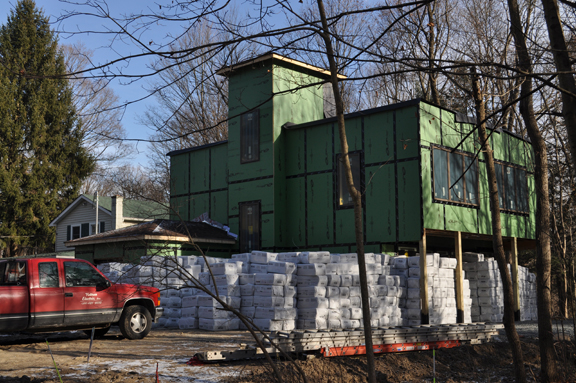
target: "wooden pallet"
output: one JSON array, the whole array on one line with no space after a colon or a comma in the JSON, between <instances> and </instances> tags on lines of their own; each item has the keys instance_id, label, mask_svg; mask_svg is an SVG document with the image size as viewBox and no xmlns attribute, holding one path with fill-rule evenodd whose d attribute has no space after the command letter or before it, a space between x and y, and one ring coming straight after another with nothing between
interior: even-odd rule
<instances>
[{"instance_id":1,"label":"wooden pallet","mask_svg":"<svg viewBox=\"0 0 576 383\"><path fill-rule=\"evenodd\" d=\"M499 334L498 330L503 329L503 324L483 323L466 324L427 325L400 327L381 327L372 329L374 353L414 351L456 347L466 344L477 344L488 341L494 336ZM267 340L262 340L268 353L275 355L279 353L278 349L290 353L303 353L314 352L319 353L326 357L356 355L365 354L366 350L363 330L349 330L338 329L334 330L296 330L289 332L272 332L269 337L274 344ZM230 351L210 351L198 353L195 357L204 362L216 362L258 358L264 358L264 352L255 345L243 345L239 349Z\"/></svg>"}]
</instances>

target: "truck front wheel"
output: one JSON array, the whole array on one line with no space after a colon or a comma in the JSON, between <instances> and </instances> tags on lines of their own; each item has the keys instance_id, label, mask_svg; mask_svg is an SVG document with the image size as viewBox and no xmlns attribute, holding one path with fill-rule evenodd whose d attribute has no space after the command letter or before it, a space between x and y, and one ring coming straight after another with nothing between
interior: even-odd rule
<instances>
[{"instance_id":1,"label":"truck front wheel","mask_svg":"<svg viewBox=\"0 0 576 383\"><path fill-rule=\"evenodd\" d=\"M133 340L136 339L142 339L150 332L152 324L152 318L150 312L145 307L138 305L129 306L124 309L118 324L121 332L125 338Z\"/></svg>"}]
</instances>

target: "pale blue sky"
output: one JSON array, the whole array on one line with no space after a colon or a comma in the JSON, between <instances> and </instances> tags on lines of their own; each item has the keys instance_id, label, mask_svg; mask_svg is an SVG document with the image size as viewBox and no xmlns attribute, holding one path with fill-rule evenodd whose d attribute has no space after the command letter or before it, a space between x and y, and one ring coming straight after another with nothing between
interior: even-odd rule
<instances>
[{"instance_id":1,"label":"pale blue sky","mask_svg":"<svg viewBox=\"0 0 576 383\"><path fill-rule=\"evenodd\" d=\"M53 24L52 29L58 31L72 31L103 30L102 24L103 20L90 17L75 16L66 20L62 23L56 23L57 18L69 11L87 11L73 5L56 0L36 0L37 7L43 10ZM73 44L81 42L89 49L94 51L93 62L101 64L119 57L136 51L134 47L115 42L116 53L110 49L110 35L92 33L79 35L61 34L59 40L61 44ZM153 99L126 106L122 122L129 139L147 139L150 133L149 129L138 122L138 117L146 110L147 106L154 103ZM130 85L121 85L120 82L124 83L128 81L123 79L112 82L112 87L118 96L121 102L131 101L139 98L146 94L143 88L147 84L146 80ZM111 14L130 13L136 13L143 9L143 4L150 3L155 4L151 1L133 0L109 1ZM17 1L13 0L0 0L0 23L4 24ZM130 162L136 164L147 165L146 143L140 141L137 145L138 153ZM146 69L144 66L149 60L138 62L132 61L128 70L132 73L145 73Z\"/></svg>"}]
</instances>

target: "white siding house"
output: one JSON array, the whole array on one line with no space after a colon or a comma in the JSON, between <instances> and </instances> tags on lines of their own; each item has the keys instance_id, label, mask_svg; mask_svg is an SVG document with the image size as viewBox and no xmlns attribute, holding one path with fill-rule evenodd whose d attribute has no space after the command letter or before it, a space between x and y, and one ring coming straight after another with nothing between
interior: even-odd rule
<instances>
[{"instance_id":1,"label":"white siding house","mask_svg":"<svg viewBox=\"0 0 576 383\"><path fill-rule=\"evenodd\" d=\"M167 208L155 202L125 200L119 196L99 197L98 219L99 223L99 232L114 230L155 219L167 217ZM92 195L81 195L49 224L56 228L56 235L55 252L75 250L73 247L67 247L64 243L69 240L81 238L96 234L96 205Z\"/></svg>"}]
</instances>

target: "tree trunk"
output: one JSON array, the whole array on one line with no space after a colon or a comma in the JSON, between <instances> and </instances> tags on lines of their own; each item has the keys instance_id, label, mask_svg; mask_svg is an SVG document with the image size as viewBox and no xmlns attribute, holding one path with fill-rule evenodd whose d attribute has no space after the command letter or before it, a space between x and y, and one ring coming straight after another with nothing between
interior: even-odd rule
<instances>
[{"instance_id":1,"label":"tree trunk","mask_svg":"<svg viewBox=\"0 0 576 383\"><path fill-rule=\"evenodd\" d=\"M503 320L507 337L511 347L515 368L516 382L521 383L526 382L526 372L524 366L523 355L519 337L516 331L514 316L514 297L511 277L506 260L501 230L501 223L497 184L493 152L489 144L486 132L485 115L485 105L483 97L480 90L478 77L473 69L473 79L472 83L477 117L477 125L480 139L486 162L486 166L488 175L489 193L493 238L494 255L497 261L503 284L504 294L504 316Z\"/></svg>"},{"instance_id":2,"label":"tree trunk","mask_svg":"<svg viewBox=\"0 0 576 383\"><path fill-rule=\"evenodd\" d=\"M347 184L349 192L353 199L354 209L355 235L359 267L362 306L368 378L368 383L376 383L374 352L373 348L369 299L364 252L362 211L361 192L354 185L351 167L348 155L348 147L346 135L343 103L338 84L338 74L333 47L330 39L331 35L328 27L323 0L317 0L318 7L322 25L321 37L323 38L326 48L326 52L330 67L331 81L336 104L336 108L339 136L341 144L342 158L345 170Z\"/></svg>"},{"instance_id":3,"label":"tree trunk","mask_svg":"<svg viewBox=\"0 0 576 383\"><path fill-rule=\"evenodd\" d=\"M576 84L572 72L571 62L565 38L563 32L560 18L558 5L556 0L542 0L543 9L548 31L551 48L558 76L559 85L562 90L562 101L563 105L562 112L565 122L571 154L572 165L576 170L576 113L573 113L576 109Z\"/></svg>"},{"instance_id":4,"label":"tree trunk","mask_svg":"<svg viewBox=\"0 0 576 383\"><path fill-rule=\"evenodd\" d=\"M541 361L541 382L548 382L557 380L553 340L551 316L551 237L550 207L548 177L548 156L545 142L538 127L534 114L531 92L532 92L532 64L526 43L525 36L523 32L517 0L508 0L509 10L511 21L511 30L514 37L518 60L518 66L521 72L525 74L521 88L520 112L524 121L533 146L535 159L536 223L537 255L537 292L539 341Z\"/></svg>"}]
</instances>

